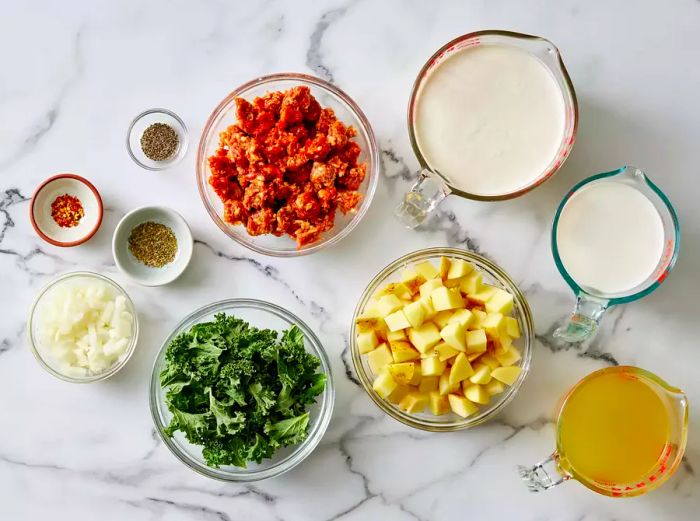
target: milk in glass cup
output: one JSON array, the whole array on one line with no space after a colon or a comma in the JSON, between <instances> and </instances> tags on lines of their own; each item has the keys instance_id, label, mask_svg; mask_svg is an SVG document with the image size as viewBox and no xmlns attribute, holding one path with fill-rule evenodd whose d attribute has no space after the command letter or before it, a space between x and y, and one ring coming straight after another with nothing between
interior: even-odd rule
<instances>
[{"instance_id":1,"label":"milk in glass cup","mask_svg":"<svg viewBox=\"0 0 700 521\"><path fill-rule=\"evenodd\" d=\"M449 193L473 200L492 201L514 198L538 186L557 171L569 154L576 136L578 111L574 89L557 48L546 39L518 33L491 30L472 33L456 38L437 51L422 68L414 84L408 108L408 125L411 144L422 168L419 179L396 210L396 215L409 229L419 225Z\"/></svg>"}]
</instances>

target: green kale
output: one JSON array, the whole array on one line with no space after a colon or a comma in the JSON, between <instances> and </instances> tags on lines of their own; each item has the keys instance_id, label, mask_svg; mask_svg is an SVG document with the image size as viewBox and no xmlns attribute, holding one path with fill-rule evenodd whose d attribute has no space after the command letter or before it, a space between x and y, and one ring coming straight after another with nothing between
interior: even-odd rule
<instances>
[{"instance_id":1,"label":"green kale","mask_svg":"<svg viewBox=\"0 0 700 521\"><path fill-rule=\"evenodd\" d=\"M165 392L167 407L173 416L165 431L169 437L179 430L190 443L202 446L202 455L209 466L233 465L244 468L249 461L260 463L263 459L271 457L277 449L302 442L308 436L309 416L307 409L325 389L326 375L318 371L321 361L305 350L303 333L296 325L284 332L279 340L277 331L255 328L243 320L222 313L216 315L214 321L194 325L190 330L177 336L167 347L165 368L160 375L160 383Z\"/></svg>"}]
</instances>

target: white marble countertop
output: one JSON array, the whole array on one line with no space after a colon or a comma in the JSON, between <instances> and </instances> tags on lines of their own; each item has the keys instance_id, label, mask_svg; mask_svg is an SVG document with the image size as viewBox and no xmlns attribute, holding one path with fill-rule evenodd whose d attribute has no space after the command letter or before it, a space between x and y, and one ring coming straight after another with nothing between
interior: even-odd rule
<instances>
[{"instance_id":1,"label":"white marble countertop","mask_svg":"<svg viewBox=\"0 0 700 521\"><path fill-rule=\"evenodd\" d=\"M700 503L700 390L697 315L700 209L696 199L700 109L700 2L547 1L457 2L300 2L44 2L4 4L0 33L0 288L0 520L130 520L181 519L266 521L515 519L522 520L697 520ZM141 109L164 105L184 117L194 143L210 111L230 89L259 74L298 70L330 79L356 99L372 122L382 150L383 171L372 207L362 224L337 247L300 259L278 260L253 254L231 241L208 219L195 188L193 147L179 167L160 173L145 172L130 161L124 146L126 126ZM517 397L497 420L472 430L447 435L416 432L384 416L355 383L347 351L347 332L354 304L370 278L388 262L412 250L437 245L464 247L488 255L509 271L530 299L538 333L531 373ZM166 334L185 314L211 301L233 297L258 297L288 307L316 330L332 358L337 387L335 414L324 440L311 457L285 476L250 486L220 483L198 476L179 463L156 438L148 408L147 386L152 360ZM437 220L421 232L406 231L389 215L418 165L410 150L405 123L406 102L415 73L435 49L458 34L486 28L502 28L546 36L560 47L580 99L580 131L572 156L554 179L519 200L495 204L449 200ZM556 270L549 248L550 221L559 199L578 179L628 163L641 167L668 193L679 214L683 235L679 263L661 288L647 299L611 310L597 339L587 347L560 349L549 340L554 326L570 312L574 298ZM644 497L620 501L598 496L573 481L547 493L529 494L514 471L517 464L536 463L554 448L552 416L558 397L582 375L614 363L644 366L686 390L691 403L691 430L686 460L667 486ZM27 311L38 289L55 275L79 268L97 270L124 284L138 308L142 334L134 357L120 374L105 382L84 387L62 383L41 370L27 348L24 331ZM144 288L127 281L114 266L109 242L116 223L131 208L151 204L168 205L186 217L197 240L192 264L180 280L164 288ZM107 208L99 234L83 246L63 250L40 241L28 222L28 200L39 181L64 170L81 174L96 183Z\"/></svg>"}]
</instances>

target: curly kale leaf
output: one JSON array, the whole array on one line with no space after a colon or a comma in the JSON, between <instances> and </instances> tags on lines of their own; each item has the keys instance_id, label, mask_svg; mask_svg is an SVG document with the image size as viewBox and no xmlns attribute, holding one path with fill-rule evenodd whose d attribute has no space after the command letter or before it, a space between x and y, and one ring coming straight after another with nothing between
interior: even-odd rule
<instances>
[{"instance_id":1,"label":"curly kale leaf","mask_svg":"<svg viewBox=\"0 0 700 521\"><path fill-rule=\"evenodd\" d=\"M258 462L271 457L278 448L302 442L308 436L310 417L307 409L324 390L327 376L318 371L321 362L305 350L303 331L294 325L280 337L276 331L256 328L233 316L217 314L213 321L198 324L174 339L166 350L166 365L160 376L161 385L165 391L167 406L173 416L165 432L170 436L179 431L193 444L201 445L203 457L209 466L233 465L243 467L250 461Z\"/></svg>"}]
</instances>

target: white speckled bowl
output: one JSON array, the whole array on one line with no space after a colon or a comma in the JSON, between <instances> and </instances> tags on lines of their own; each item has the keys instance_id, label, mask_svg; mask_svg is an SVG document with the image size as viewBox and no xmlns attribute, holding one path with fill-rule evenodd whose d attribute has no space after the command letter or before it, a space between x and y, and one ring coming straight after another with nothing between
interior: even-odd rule
<instances>
[{"instance_id":1,"label":"white speckled bowl","mask_svg":"<svg viewBox=\"0 0 700 521\"><path fill-rule=\"evenodd\" d=\"M112 243L112 249L115 262L118 268L137 283L147 286L157 286L166 284L173 281L183 273L191 259L193 248L193 239L190 229L183 217L175 211L165 207L151 206L153 207L141 207L131 211L121 219L114 232ZM151 221L168 226L176 236L178 248L174 261L160 268L150 267L137 260L128 248L128 241L131 231L140 224L147 221Z\"/></svg>"}]
</instances>

